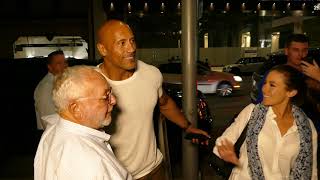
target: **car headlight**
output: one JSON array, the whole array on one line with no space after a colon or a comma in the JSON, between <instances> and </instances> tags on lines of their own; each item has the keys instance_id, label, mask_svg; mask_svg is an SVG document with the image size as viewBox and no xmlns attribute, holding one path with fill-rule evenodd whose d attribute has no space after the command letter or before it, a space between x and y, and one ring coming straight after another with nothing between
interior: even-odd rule
<instances>
[{"instance_id":1,"label":"car headlight","mask_svg":"<svg viewBox=\"0 0 320 180\"><path fill-rule=\"evenodd\" d=\"M238 82L242 82L242 78L239 76L233 76L234 80Z\"/></svg>"}]
</instances>

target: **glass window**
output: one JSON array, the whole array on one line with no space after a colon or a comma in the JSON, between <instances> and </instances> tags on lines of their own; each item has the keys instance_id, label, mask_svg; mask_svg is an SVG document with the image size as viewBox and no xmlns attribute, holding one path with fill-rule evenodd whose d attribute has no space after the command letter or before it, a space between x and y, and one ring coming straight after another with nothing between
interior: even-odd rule
<instances>
[{"instance_id":1,"label":"glass window","mask_svg":"<svg viewBox=\"0 0 320 180\"><path fill-rule=\"evenodd\" d=\"M14 57L15 59L22 58L45 57L52 52L56 50L63 50L66 57L67 58L84 59L88 59L88 51L87 53L88 46L87 42L82 38L78 36L55 36L51 37L41 36L20 36L14 43L13 47Z\"/></svg>"},{"instance_id":2,"label":"glass window","mask_svg":"<svg viewBox=\"0 0 320 180\"><path fill-rule=\"evenodd\" d=\"M320 47L320 20L318 7L320 7L316 1L248 1L245 3L241 3L234 1L227 3L220 1L212 1L204 0L199 7L199 13L198 22L194 25L197 26L199 53L199 61L206 62L211 66L219 66L233 63L241 58L250 57L266 57L272 53L278 53L283 51L287 37L293 33L305 33L310 39L310 47ZM136 38L138 50L139 58L144 60L152 64L159 64L164 63L172 57L178 56L182 57L181 50L182 35L181 20L182 13L181 8L181 3L176 1L167 1L163 4L158 1L148 1L147 5L139 2L131 3L130 12L125 8L118 7L126 7L126 4L115 1L113 3L115 10L108 9L111 1L105 1L106 12L109 18L122 18L133 28ZM157 54L150 53L151 49L157 49ZM242 60L236 63L244 63Z\"/></svg>"}]
</instances>

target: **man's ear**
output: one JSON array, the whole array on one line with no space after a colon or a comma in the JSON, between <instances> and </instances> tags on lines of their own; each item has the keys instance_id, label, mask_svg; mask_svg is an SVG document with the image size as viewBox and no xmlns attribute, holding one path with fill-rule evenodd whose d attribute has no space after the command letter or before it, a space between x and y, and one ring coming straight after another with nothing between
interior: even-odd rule
<instances>
[{"instance_id":1,"label":"man's ear","mask_svg":"<svg viewBox=\"0 0 320 180\"><path fill-rule=\"evenodd\" d=\"M285 47L284 49L285 55L288 55L288 47Z\"/></svg>"},{"instance_id":2,"label":"man's ear","mask_svg":"<svg viewBox=\"0 0 320 180\"><path fill-rule=\"evenodd\" d=\"M289 98L296 96L298 92L297 90L292 90L287 93L288 97L291 97Z\"/></svg>"},{"instance_id":3,"label":"man's ear","mask_svg":"<svg viewBox=\"0 0 320 180\"><path fill-rule=\"evenodd\" d=\"M103 44L99 43L97 43L97 48L101 56L103 56L103 57L107 55L107 51Z\"/></svg>"},{"instance_id":4,"label":"man's ear","mask_svg":"<svg viewBox=\"0 0 320 180\"><path fill-rule=\"evenodd\" d=\"M52 73L53 70L50 64L48 64L47 67L49 72Z\"/></svg>"},{"instance_id":5,"label":"man's ear","mask_svg":"<svg viewBox=\"0 0 320 180\"><path fill-rule=\"evenodd\" d=\"M68 109L69 111L74 117L79 118L81 117L80 108L79 104L75 103L77 102L73 102L69 104Z\"/></svg>"}]
</instances>

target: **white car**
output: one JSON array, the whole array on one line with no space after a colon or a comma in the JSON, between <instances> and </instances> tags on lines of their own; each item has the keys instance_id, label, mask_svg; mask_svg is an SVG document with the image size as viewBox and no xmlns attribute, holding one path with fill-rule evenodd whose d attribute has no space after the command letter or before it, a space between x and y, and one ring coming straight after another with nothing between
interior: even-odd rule
<instances>
[{"instance_id":1,"label":"white car","mask_svg":"<svg viewBox=\"0 0 320 180\"><path fill-rule=\"evenodd\" d=\"M240 76L236 76L232 74L223 72L210 71L210 69L198 63L197 68L197 89L206 94L209 93L216 93L220 96L230 96L234 90L239 90L241 86L242 79ZM163 75L164 81L165 83L178 84L182 84L182 70L180 62L173 62L175 63L160 64L159 68Z\"/></svg>"},{"instance_id":2,"label":"white car","mask_svg":"<svg viewBox=\"0 0 320 180\"><path fill-rule=\"evenodd\" d=\"M248 57L246 58L240 58L236 63L227 65L223 67L223 72L229 72L237 75L244 74L251 74L254 72L255 72L262 66L266 59L263 57Z\"/></svg>"}]
</instances>

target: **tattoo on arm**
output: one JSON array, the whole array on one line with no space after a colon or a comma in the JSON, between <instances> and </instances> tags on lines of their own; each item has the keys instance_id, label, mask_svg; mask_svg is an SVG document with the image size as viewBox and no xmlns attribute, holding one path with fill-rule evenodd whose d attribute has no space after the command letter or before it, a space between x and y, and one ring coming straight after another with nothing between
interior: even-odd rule
<instances>
[{"instance_id":1,"label":"tattoo on arm","mask_svg":"<svg viewBox=\"0 0 320 180\"><path fill-rule=\"evenodd\" d=\"M166 104L167 104L168 100L169 100L169 96L163 91L163 93L161 97L159 99L159 105L162 106Z\"/></svg>"}]
</instances>

